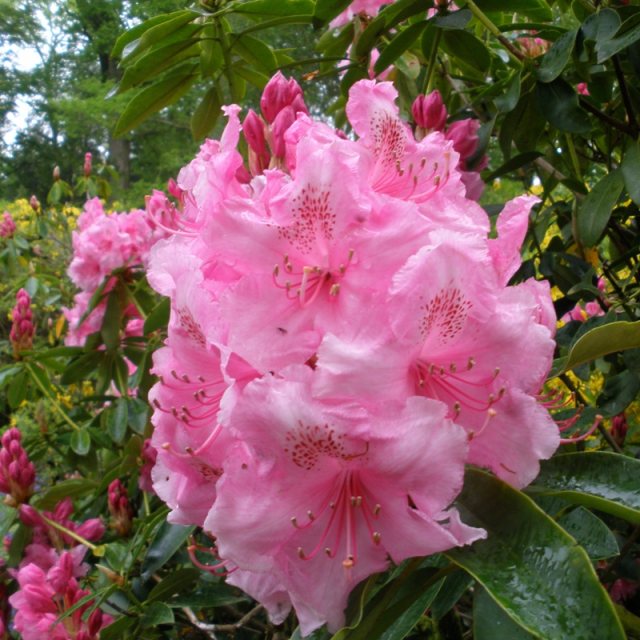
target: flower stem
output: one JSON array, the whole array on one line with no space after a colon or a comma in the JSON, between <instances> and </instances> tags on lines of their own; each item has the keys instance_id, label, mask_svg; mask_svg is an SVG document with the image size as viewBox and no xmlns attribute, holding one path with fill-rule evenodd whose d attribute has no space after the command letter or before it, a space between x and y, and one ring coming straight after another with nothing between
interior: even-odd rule
<instances>
[{"instance_id":1,"label":"flower stem","mask_svg":"<svg viewBox=\"0 0 640 640\"><path fill-rule=\"evenodd\" d=\"M63 533L67 535L73 539L77 542L89 548L94 553L100 548L96 545L87 540L73 531L55 521L48 518L41 513L40 512L40 516L46 524Z\"/></svg>"}]
</instances>

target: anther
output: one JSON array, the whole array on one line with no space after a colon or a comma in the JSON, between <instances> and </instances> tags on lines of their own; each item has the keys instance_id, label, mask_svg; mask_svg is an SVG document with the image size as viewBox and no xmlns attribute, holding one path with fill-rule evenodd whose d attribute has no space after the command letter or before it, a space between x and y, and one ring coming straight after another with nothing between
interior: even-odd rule
<instances>
[{"instance_id":1,"label":"anther","mask_svg":"<svg viewBox=\"0 0 640 640\"><path fill-rule=\"evenodd\" d=\"M374 544L378 545L380 543L381 539L381 534L378 532L374 532L372 535L372 537Z\"/></svg>"},{"instance_id":2,"label":"anther","mask_svg":"<svg viewBox=\"0 0 640 640\"><path fill-rule=\"evenodd\" d=\"M298 528L297 518L294 515L290 520L292 525L296 528Z\"/></svg>"},{"instance_id":3,"label":"anther","mask_svg":"<svg viewBox=\"0 0 640 640\"><path fill-rule=\"evenodd\" d=\"M500 371L500 367L496 367L494 370L494 378L495 378L499 375Z\"/></svg>"},{"instance_id":4,"label":"anther","mask_svg":"<svg viewBox=\"0 0 640 640\"><path fill-rule=\"evenodd\" d=\"M171 447L170 443L168 442L166 442L161 445L161 448L168 451Z\"/></svg>"},{"instance_id":5,"label":"anther","mask_svg":"<svg viewBox=\"0 0 640 640\"><path fill-rule=\"evenodd\" d=\"M273 275L274 277L278 277L279 275L279 266L276 264L273 269Z\"/></svg>"},{"instance_id":6,"label":"anther","mask_svg":"<svg viewBox=\"0 0 640 640\"><path fill-rule=\"evenodd\" d=\"M307 514L307 515L310 521L311 521L315 520L315 516L310 509L309 511L308 509Z\"/></svg>"},{"instance_id":7,"label":"anther","mask_svg":"<svg viewBox=\"0 0 640 640\"><path fill-rule=\"evenodd\" d=\"M340 288L340 284L336 283L331 286L331 287L329 292L331 296L336 296L339 294Z\"/></svg>"},{"instance_id":8,"label":"anther","mask_svg":"<svg viewBox=\"0 0 640 640\"><path fill-rule=\"evenodd\" d=\"M472 357L468 358L467 367L468 370L472 369L475 365L475 359Z\"/></svg>"},{"instance_id":9,"label":"anther","mask_svg":"<svg viewBox=\"0 0 640 640\"><path fill-rule=\"evenodd\" d=\"M325 547L324 552L328 557L330 557L332 556L332 552L330 548L329 547Z\"/></svg>"},{"instance_id":10,"label":"anther","mask_svg":"<svg viewBox=\"0 0 640 640\"><path fill-rule=\"evenodd\" d=\"M453 408L454 412L454 416L456 419L459 415L461 410L461 405L459 402L455 402Z\"/></svg>"},{"instance_id":11,"label":"anther","mask_svg":"<svg viewBox=\"0 0 640 640\"><path fill-rule=\"evenodd\" d=\"M449 369L451 373L455 373L457 369L457 367L455 363L451 363L449 367Z\"/></svg>"},{"instance_id":12,"label":"anther","mask_svg":"<svg viewBox=\"0 0 640 640\"><path fill-rule=\"evenodd\" d=\"M343 560L342 564L345 569L351 569L355 564L354 556L350 555L344 560Z\"/></svg>"},{"instance_id":13,"label":"anther","mask_svg":"<svg viewBox=\"0 0 640 640\"><path fill-rule=\"evenodd\" d=\"M381 510L381 506L380 504L376 504L373 510L373 512L374 516L380 515L379 514Z\"/></svg>"},{"instance_id":14,"label":"anther","mask_svg":"<svg viewBox=\"0 0 640 640\"><path fill-rule=\"evenodd\" d=\"M298 547L297 550L297 554L300 559L305 559L305 555L304 551L302 547Z\"/></svg>"}]
</instances>

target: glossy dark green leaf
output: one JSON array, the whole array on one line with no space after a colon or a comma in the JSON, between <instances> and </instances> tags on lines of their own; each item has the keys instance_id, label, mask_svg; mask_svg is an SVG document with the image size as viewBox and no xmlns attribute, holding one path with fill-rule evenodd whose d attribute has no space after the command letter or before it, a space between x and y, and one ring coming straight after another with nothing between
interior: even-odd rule
<instances>
[{"instance_id":1,"label":"glossy dark green leaf","mask_svg":"<svg viewBox=\"0 0 640 640\"><path fill-rule=\"evenodd\" d=\"M100 332L105 345L110 352L119 347L120 338L121 308L119 294L117 287L108 296L106 308Z\"/></svg>"},{"instance_id":2,"label":"glossy dark green leaf","mask_svg":"<svg viewBox=\"0 0 640 640\"><path fill-rule=\"evenodd\" d=\"M618 13L611 9L605 8L589 16L582 24L581 29L586 39L598 42L603 42L614 37L621 25L621 21Z\"/></svg>"},{"instance_id":3,"label":"glossy dark green leaf","mask_svg":"<svg viewBox=\"0 0 640 640\"><path fill-rule=\"evenodd\" d=\"M540 141L540 137L545 126L545 121L537 106L534 91L528 91L522 95L516 107L505 116L499 135L500 145L506 158L510 157L513 143L520 152L531 152L535 150Z\"/></svg>"},{"instance_id":4,"label":"glossy dark green leaf","mask_svg":"<svg viewBox=\"0 0 640 640\"><path fill-rule=\"evenodd\" d=\"M619 37L596 42L597 59L598 63L602 63L618 53L629 47L640 40L640 23Z\"/></svg>"},{"instance_id":5,"label":"glossy dark green leaf","mask_svg":"<svg viewBox=\"0 0 640 640\"><path fill-rule=\"evenodd\" d=\"M0 369L0 387L4 386L12 377L22 371L23 371L23 366L19 364L17 365L8 365Z\"/></svg>"},{"instance_id":6,"label":"glossy dark green leaf","mask_svg":"<svg viewBox=\"0 0 640 640\"><path fill-rule=\"evenodd\" d=\"M551 47L543 57L537 72L537 76L540 81L546 83L553 81L560 75L566 66L571 56L576 41L577 30L572 30L567 32L554 42Z\"/></svg>"},{"instance_id":7,"label":"glossy dark green leaf","mask_svg":"<svg viewBox=\"0 0 640 640\"><path fill-rule=\"evenodd\" d=\"M164 107L174 102L186 92L196 80L199 67L199 61L184 63L177 68L167 74L160 80L142 90L129 102L117 123L114 133L115 137L120 136L134 128Z\"/></svg>"},{"instance_id":8,"label":"glossy dark green leaf","mask_svg":"<svg viewBox=\"0 0 640 640\"><path fill-rule=\"evenodd\" d=\"M274 53L270 46L258 38L248 35L244 35L234 40L233 46L233 50L248 63L256 67L269 74L273 73L277 67L278 63Z\"/></svg>"},{"instance_id":9,"label":"glossy dark green leaf","mask_svg":"<svg viewBox=\"0 0 640 640\"><path fill-rule=\"evenodd\" d=\"M316 0L313 15L313 23L316 28L322 26L330 21L347 8L351 1L352 0ZM277 4L270 0L266 0L266 3Z\"/></svg>"},{"instance_id":10,"label":"glossy dark green leaf","mask_svg":"<svg viewBox=\"0 0 640 640\"><path fill-rule=\"evenodd\" d=\"M615 170L602 178L593 188L579 206L577 221L577 230L578 236L583 245L591 247L595 245L606 228L613 210L624 187L624 179L621 170Z\"/></svg>"},{"instance_id":11,"label":"glossy dark green leaf","mask_svg":"<svg viewBox=\"0 0 640 640\"><path fill-rule=\"evenodd\" d=\"M157 533L142 563L142 575L146 579L167 563L179 549L184 545L187 538L194 530L196 526L188 526L174 525L167 522L164 522Z\"/></svg>"},{"instance_id":12,"label":"glossy dark green leaf","mask_svg":"<svg viewBox=\"0 0 640 640\"><path fill-rule=\"evenodd\" d=\"M570 501L620 517L636 524L640 524L640 484L637 479L640 475L640 461L620 454L605 452L581 452L558 455L541 463L541 473L528 491L563 497Z\"/></svg>"},{"instance_id":13,"label":"glossy dark green leaf","mask_svg":"<svg viewBox=\"0 0 640 640\"><path fill-rule=\"evenodd\" d=\"M190 121L191 129L194 140L201 140L207 136L213 129L221 113L221 103L217 87L213 86L204 95L194 111ZM160 308L161 319L164 319L163 314L165 307ZM145 323L145 333L147 333L147 324L149 317Z\"/></svg>"},{"instance_id":14,"label":"glossy dark green leaf","mask_svg":"<svg viewBox=\"0 0 640 640\"><path fill-rule=\"evenodd\" d=\"M128 630L136 624L136 617L123 616L118 618L108 626L100 630L100 636L101 640L122 640L131 637L127 633Z\"/></svg>"},{"instance_id":15,"label":"glossy dark green leaf","mask_svg":"<svg viewBox=\"0 0 640 640\"><path fill-rule=\"evenodd\" d=\"M128 406L127 399L122 397L115 400L109 409L105 410L106 420L106 428L107 432L113 441L117 444L122 444L127 431L128 421Z\"/></svg>"},{"instance_id":16,"label":"glossy dark green leaf","mask_svg":"<svg viewBox=\"0 0 640 640\"><path fill-rule=\"evenodd\" d=\"M478 587L474 590L473 613L473 640L534 640L536 636L534 636L514 622L483 588Z\"/></svg>"},{"instance_id":17,"label":"glossy dark green leaf","mask_svg":"<svg viewBox=\"0 0 640 640\"><path fill-rule=\"evenodd\" d=\"M143 434L147 423L150 409L148 404L139 398L127 398L128 412L127 411L129 425L136 433Z\"/></svg>"},{"instance_id":18,"label":"glossy dark green leaf","mask_svg":"<svg viewBox=\"0 0 640 640\"><path fill-rule=\"evenodd\" d=\"M442 37L441 45L444 50L451 55L457 58L457 62L471 67L483 73L489 70L491 62L491 58L488 50L484 43L478 38L468 31L462 30L448 30L443 32Z\"/></svg>"},{"instance_id":19,"label":"glossy dark green leaf","mask_svg":"<svg viewBox=\"0 0 640 640\"><path fill-rule=\"evenodd\" d=\"M184 592L173 598L169 603L171 607L182 607L187 606L195 609L215 607L222 607L248 601L248 596L240 595L237 590L223 582L207 585L189 592Z\"/></svg>"},{"instance_id":20,"label":"glossy dark green leaf","mask_svg":"<svg viewBox=\"0 0 640 640\"><path fill-rule=\"evenodd\" d=\"M591 329L582 335L571 348L563 369L568 370L595 359L611 353L640 347L640 321L631 322L623 321L618 321L605 324Z\"/></svg>"},{"instance_id":21,"label":"glossy dark green leaf","mask_svg":"<svg viewBox=\"0 0 640 640\"><path fill-rule=\"evenodd\" d=\"M640 142L635 141L630 143L626 150L621 166L621 170L625 186L630 197L638 205L640 205Z\"/></svg>"},{"instance_id":22,"label":"glossy dark green leaf","mask_svg":"<svg viewBox=\"0 0 640 640\"><path fill-rule=\"evenodd\" d=\"M540 152L532 151L519 154L510 159L497 169L485 177L485 181L488 182L496 178L514 171L533 162L534 160L542 155Z\"/></svg>"},{"instance_id":23,"label":"glossy dark green leaf","mask_svg":"<svg viewBox=\"0 0 640 640\"><path fill-rule=\"evenodd\" d=\"M149 606L145 608L141 620L141 624L142 628L154 627L161 624L173 624L175 620L172 609L166 604L162 602L152 602Z\"/></svg>"},{"instance_id":24,"label":"glossy dark green leaf","mask_svg":"<svg viewBox=\"0 0 640 640\"><path fill-rule=\"evenodd\" d=\"M183 28L198 17L198 13L190 10L182 10L174 13L171 18L160 23L144 31L138 40L133 41L129 44L125 46L122 52L123 61L125 63L141 53L146 49L157 43L161 43L165 46L170 43L170 39L178 30L186 38L190 35L194 35L198 30L202 28L202 25L190 25L194 28L184 32Z\"/></svg>"},{"instance_id":25,"label":"glossy dark green leaf","mask_svg":"<svg viewBox=\"0 0 640 640\"><path fill-rule=\"evenodd\" d=\"M201 573L197 568L190 567L176 570L164 576L161 581L150 591L147 600L151 602L155 600L166 600L175 595L180 595L190 590L192 586L198 579Z\"/></svg>"},{"instance_id":26,"label":"glossy dark green leaf","mask_svg":"<svg viewBox=\"0 0 640 640\"><path fill-rule=\"evenodd\" d=\"M140 39L144 33L154 27L163 23L171 21L179 15L184 13L184 9L170 14L165 14L154 17L130 29L118 37L111 53L112 58L120 58L126 46Z\"/></svg>"},{"instance_id":27,"label":"glossy dark green leaf","mask_svg":"<svg viewBox=\"0 0 640 640\"><path fill-rule=\"evenodd\" d=\"M547 83L539 82L536 87L537 103L540 111L551 124L562 131L570 133L587 133L590 129L590 122L588 116L579 106L577 95L572 87L567 82L560 78L556 78L553 82Z\"/></svg>"},{"instance_id":28,"label":"glossy dark green leaf","mask_svg":"<svg viewBox=\"0 0 640 640\"><path fill-rule=\"evenodd\" d=\"M75 359L67 366L60 379L61 383L66 385L81 380L88 378L95 370L104 357L104 352L92 352L83 355Z\"/></svg>"},{"instance_id":29,"label":"glossy dark green leaf","mask_svg":"<svg viewBox=\"0 0 640 640\"><path fill-rule=\"evenodd\" d=\"M388 28L392 28L411 17L417 15L424 16L425 12L434 6L433 0L395 0L381 9L378 15L384 17Z\"/></svg>"},{"instance_id":30,"label":"glossy dark green leaf","mask_svg":"<svg viewBox=\"0 0 640 640\"><path fill-rule=\"evenodd\" d=\"M369 23L360 36L355 44L353 51L355 58L358 58L368 54L375 45L377 39L386 29L386 22L385 17L379 15Z\"/></svg>"},{"instance_id":31,"label":"glossy dark green leaf","mask_svg":"<svg viewBox=\"0 0 640 640\"><path fill-rule=\"evenodd\" d=\"M604 387L597 399L597 412L606 418L611 418L623 412L633 401L637 399L640 393L640 377L634 371L621 371L620 373L614 374L609 374L605 379Z\"/></svg>"},{"instance_id":32,"label":"glossy dark green leaf","mask_svg":"<svg viewBox=\"0 0 640 640\"><path fill-rule=\"evenodd\" d=\"M473 582L473 578L467 573L461 570L457 570L446 576L431 607L431 613L434 620L440 620L453 608L460 598L467 590Z\"/></svg>"},{"instance_id":33,"label":"glossy dark green leaf","mask_svg":"<svg viewBox=\"0 0 640 640\"><path fill-rule=\"evenodd\" d=\"M502 113L509 113L516 107L520 98L521 84L521 77L519 72L517 72L510 81L505 92L494 99L494 103L497 109Z\"/></svg>"},{"instance_id":34,"label":"glossy dark green leaf","mask_svg":"<svg viewBox=\"0 0 640 640\"><path fill-rule=\"evenodd\" d=\"M66 497L77 498L88 494L96 490L97 486L94 482L86 478L80 479L71 479L59 481L54 485L36 494L31 502L40 509L48 510L52 511L56 504Z\"/></svg>"},{"instance_id":35,"label":"glossy dark green leaf","mask_svg":"<svg viewBox=\"0 0 640 640\"><path fill-rule=\"evenodd\" d=\"M466 475L464 489L457 501L464 523L486 529L488 537L467 547L450 550L446 555L477 579L506 613L519 625L540 638L579 638L583 640L624 640L624 633L606 592L600 584L587 554L550 518L527 496L485 472L470 468Z\"/></svg>"},{"instance_id":36,"label":"glossy dark green leaf","mask_svg":"<svg viewBox=\"0 0 640 640\"><path fill-rule=\"evenodd\" d=\"M427 21L421 21L411 25L397 34L389 43L381 53L374 66L374 70L376 74L380 73L395 62L407 49L413 45L427 25Z\"/></svg>"},{"instance_id":37,"label":"glossy dark green leaf","mask_svg":"<svg viewBox=\"0 0 640 640\"><path fill-rule=\"evenodd\" d=\"M592 560L606 559L618 555L619 549L615 536L602 520L583 507L578 507L559 519L558 524L568 533L575 538L580 545L584 547L587 553Z\"/></svg>"},{"instance_id":38,"label":"glossy dark green leaf","mask_svg":"<svg viewBox=\"0 0 640 640\"><path fill-rule=\"evenodd\" d=\"M470 10L466 9L460 9L462 10L455 11L446 15L437 15L433 18L433 22L439 29L464 29L472 18L472 14Z\"/></svg>"},{"instance_id":39,"label":"glossy dark green leaf","mask_svg":"<svg viewBox=\"0 0 640 640\"><path fill-rule=\"evenodd\" d=\"M284 16L293 16L312 15L314 8L314 4L313 0L279 0L275 2L272 0L249 0L245 2L237 3L234 7L234 12L253 15Z\"/></svg>"},{"instance_id":40,"label":"glossy dark green leaf","mask_svg":"<svg viewBox=\"0 0 640 640\"><path fill-rule=\"evenodd\" d=\"M505 0L476 0L476 5L484 12L504 12L508 6L508 15L511 20L514 13L527 17L533 20L543 22L552 20L553 15L549 6L545 0L509 0L508 5L505 4Z\"/></svg>"},{"instance_id":41,"label":"glossy dark green leaf","mask_svg":"<svg viewBox=\"0 0 640 640\"><path fill-rule=\"evenodd\" d=\"M73 432L70 439L70 445L72 449L77 455L84 456L88 454L91 448L91 438L88 430L84 428Z\"/></svg>"},{"instance_id":42,"label":"glossy dark green leaf","mask_svg":"<svg viewBox=\"0 0 640 640\"><path fill-rule=\"evenodd\" d=\"M133 63L127 66L118 87L118 93L122 93L132 87L137 86L156 77L165 70L188 58L200 55L200 49L196 38L186 38L179 42L164 46L154 48Z\"/></svg>"},{"instance_id":43,"label":"glossy dark green leaf","mask_svg":"<svg viewBox=\"0 0 640 640\"><path fill-rule=\"evenodd\" d=\"M199 44L200 50L200 67L202 78L212 77L216 71L222 67L224 63L224 52L218 37L218 30L214 24L208 24L202 31Z\"/></svg>"}]
</instances>

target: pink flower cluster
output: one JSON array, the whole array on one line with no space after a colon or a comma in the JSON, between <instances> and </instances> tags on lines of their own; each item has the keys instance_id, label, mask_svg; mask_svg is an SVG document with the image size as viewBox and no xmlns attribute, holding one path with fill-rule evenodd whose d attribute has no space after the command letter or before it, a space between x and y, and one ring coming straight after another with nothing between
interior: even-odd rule
<instances>
[{"instance_id":1,"label":"pink flower cluster","mask_svg":"<svg viewBox=\"0 0 640 640\"><path fill-rule=\"evenodd\" d=\"M10 213L6 211L2 215L2 220L0 223L0 237L7 238L11 238L14 234L16 230L16 225Z\"/></svg>"},{"instance_id":2,"label":"pink flower cluster","mask_svg":"<svg viewBox=\"0 0 640 640\"><path fill-rule=\"evenodd\" d=\"M282 621L293 604L305 635L325 623L334 631L342 625L348 594L360 580L408 557L429 555L482 538L486 533L463 523L453 503L462 486L465 462L483 466L518 488L530 482L559 443L558 427L536 397L552 363L555 318L548 283L531 280L511 287L507 284L521 264L520 251L535 198L524 195L506 204L497 221L495 238L486 212L466 195L454 142L436 130L417 140L399 114L393 85L364 80L352 86L346 110L357 139L350 139L300 110L284 134L284 154L276 168L247 172L238 149L241 133L238 106L225 107L228 123L220 140L207 140L176 181L181 203L173 209L174 235L154 246L147 278L155 289L172 300L167 342L154 356L154 371L160 379L150 392L157 459L152 472L155 492L171 507L171 522L197 525L215 539L216 568L228 573L228 579L264 604L275 622ZM265 92L291 91L276 76Z\"/></svg>"},{"instance_id":3,"label":"pink flower cluster","mask_svg":"<svg viewBox=\"0 0 640 640\"><path fill-rule=\"evenodd\" d=\"M12 326L10 332L10 341L13 348L14 356L19 359L21 351L29 350L32 347L35 330L31 308L31 298L26 290L20 289L16 295L16 304L12 311Z\"/></svg>"},{"instance_id":4,"label":"pink flower cluster","mask_svg":"<svg viewBox=\"0 0 640 640\"><path fill-rule=\"evenodd\" d=\"M452 141L454 150L459 154L459 168L461 172L461 178L466 188L466 196L477 201L483 193L484 185L479 172L488 166L488 156L479 157L473 165L469 164L478 151L479 139L478 133L480 126L479 120L471 118L457 120L446 126L448 113L439 91L435 90L429 94L418 96L412 106L412 113L416 127L416 138L421 139L428 133L432 131L440 131L444 133L446 140Z\"/></svg>"},{"instance_id":5,"label":"pink flower cluster","mask_svg":"<svg viewBox=\"0 0 640 640\"><path fill-rule=\"evenodd\" d=\"M28 457L21 443L22 433L16 428L10 428L2 434L1 441L2 447L0 451L0 491L6 494L5 503L15 507L27 501L32 496L35 479L35 467Z\"/></svg>"},{"instance_id":6,"label":"pink flower cluster","mask_svg":"<svg viewBox=\"0 0 640 640\"><path fill-rule=\"evenodd\" d=\"M80 321L86 313L90 300L97 289L116 269L133 268L146 264L151 246L163 235L144 210L134 210L128 213L106 214L99 198L93 198L86 203L84 210L78 219L77 230L73 232L73 258L68 270L69 277L81 290L74 298L74 307L63 310L69 325L69 330L66 340L67 345L82 345L88 336L100 329L106 307L105 301L98 305L81 323ZM137 310L132 305L123 312L130 318L128 332L132 334L139 332L141 323ZM115 278L109 278L104 290L107 294L115 284Z\"/></svg>"}]
</instances>

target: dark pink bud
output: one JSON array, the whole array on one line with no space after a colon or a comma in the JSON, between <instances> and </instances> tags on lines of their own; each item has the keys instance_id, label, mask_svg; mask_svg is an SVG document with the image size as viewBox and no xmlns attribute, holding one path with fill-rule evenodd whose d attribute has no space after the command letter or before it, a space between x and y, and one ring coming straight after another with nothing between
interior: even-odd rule
<instances>
[{"instance_id":1,"label":"dark pink bud","mask_svg":"<svg viewBox=\"0 0 640 640\"><path fill-rule=\"evenodd\" d=\"M265 86L260 102L262 112L265 119L269 124L273 123L277 115L285 108L291 106L294 110L294 116L297 111L308 113L303 97L302 89L292 77L288 81L279 70Z\"/></svg>"},{"instance_id":2,"label":"dark pink bud","mask_svg":"<svg viewBox=\"0 0 640 640\"><path fill-rule=\"evenodd\" d=\"M88 520L77 526L76 531L78 534L90 541L97 541L104 535L105 527L101 520L98 518L94 518Z\"/></svg>"},{"instance_id":3,"label":"dark pink bud","mask_svg":"<svg viewBox=\"0 0 640 640\"><path fill-rule=\"evenodd\" d=\"M611 435L619 446L623 446L625 441L628 429L628 425L625 414L621 413L613 417L611 423Z\"/></svg>"},{"instance_id":4,"label":"dark pink bud","mask_svg":"<svg viewBox=\"0 0 640 640\"><path fill-rule=\"evenodd\" d=\"M12 217L6 210L3 214L2 220L0 223L0 237L9 238L13 236L16 230L16 226L14 221Z\"/></svg>"},{"instance_id":5,"label":"dark pink bud","mask_svg":"<svg viewBox=\"0 0 640 640\"><path fill-rule=\"evenodd\" d=\"M414 102L412 106L412 115L417 126L425 130L443 131L447 117L447 110L443 102L442 97L439 91L435 90L428 95L419 95Z\"/></svg>"},{"instance_id":6,"label":"dark pink bud","mask_svg":"<svg viewBox=\"0 0 640 640\"><path fill-rule=\"evenodd\" d=\"M26 504L21 504L18 511L21 522L27 526L34 527L41 525L43 521L38 511L34 508Z\"/></svg>"},{"instance_id":7,"label":"dark pink bud","mask_svg":"<svg viewBox=\"0 0 640 640\"><path fill-rule=\"evenodd\" d=\"M47 577L49 582L56 592L61 593L65 592L69 583L72 579L74 566L72 557L70 553L63 552L57 564L49 570Z\"/></svg>"},{"instance_id":8,"label":"dark pink bud","mask_svg":"<svg viewBox=\"0 0 640 640\"><path fill-rule=\"evenodd\" d=\"M10 339L14 353L14 357L19 358L20 352L31 348L33 343L33 336L35 331L32 320L32 313L30 308L31 300L29 295L24 289L20 289L16 296L16 304L12 311L13 324L10 333Z\"/></svg>"},{"instance_id":9,"label":"dark pink bud","mask_svg":"<svg viewBox=\"0 0 640 640\"><path fill-rule=\"evenodd\" d=\"M29 202L30 205L35 212L39 211L40 207L40 203L36 196L32 195Z\"/></svg>"},{"instance_id":10,"label":"dark pink bud","mask_svg":"<svg viewBox=\"0 0 640 640\"><path fill-rule=\"evenodd\" d=\"M263 172L269 166L270 155L267 146L265 134L265 123L253 110L249 110L242 126L243 130L249 149L249 166L252 174L257 175Z\"/></svg>"},{"instance_id":11,"label":"dark pink bud","mask_svg":"<svg viewBox=\"0 0 640 640\"><path fill-rule=\"evenodd\" d=\"M463 119L450 124L444 136L453 143L454 149L460 156L461 161L464 162L474 154L477 149L479 140L478 135L478 130L480 126L480 122L475 119Z\"/></svg>"},{"instance_id":12,"label":"dark pink bud","mask_svg":"<svg viewBox=\"0 0 640 640\"><path fill-rule=\"evenodd\" d=\"M95 609L89 617L88 622L88 631L91 637L96 636L100 630L103 624L103 614L99 609Z\"/></svg>"},{"instance_id":13,"label":"dark pink bud","mask_svg":"<svg viewBox=\"0 0 640 640\"><path fill-rule=\"evenodd\" d=\"M84 176L88 178L91 174L92 170L92 155L89 151L85 154L84 165Z\"/></svg>"},{"instance_id":14,"label":"dark pink bud","mask_svg":"<svg viewBox=\"0 0 640 640\"><path fill-rule=\"evenodd\" d=\"M296 117L292 107L287 107L279 112L271 127L272 141L272 150L275 156L279 158L285 158L286 148L284 137L286 132L295 121Z\"/></svg>"}]
</instances>

